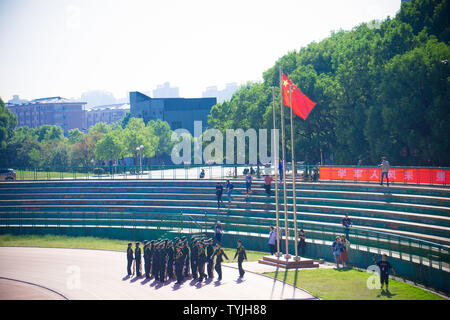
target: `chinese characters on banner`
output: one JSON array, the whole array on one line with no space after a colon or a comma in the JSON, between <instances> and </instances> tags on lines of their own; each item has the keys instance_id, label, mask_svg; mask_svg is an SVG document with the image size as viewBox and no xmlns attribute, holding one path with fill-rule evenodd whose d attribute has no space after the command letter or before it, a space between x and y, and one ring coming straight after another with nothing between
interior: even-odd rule
<instances>
[{"instance_id":1,"label":"chinese characters on banner","mask_svg":"<svg viewBox=\"0 0 450 320\"><path fill-rule=\"evenodd\" d=\"M450 184L450 169L430 168L406 168L396 167L390 169L388 174L390 182L408 183L417 184ZM336 180L359 181L380 181L381 177L381 168L377 167L348 167L326 166L322 166L319 168L320 180Z\"/></svg>"}]
</instances>

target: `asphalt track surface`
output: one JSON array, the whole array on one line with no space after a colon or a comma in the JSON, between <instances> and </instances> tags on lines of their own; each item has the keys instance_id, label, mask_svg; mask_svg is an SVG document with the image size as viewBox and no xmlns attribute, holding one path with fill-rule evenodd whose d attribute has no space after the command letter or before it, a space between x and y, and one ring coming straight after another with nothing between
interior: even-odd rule
<instances>
[{"instance_id":1,"label":"asphalt track surface","mask_svg":"<svg viewBox=\"0 0 450 320\"><path fill-rule=\"evenodd\" d=\"M309 293L282 282L259 274L247 272L242 280L238 280L238 270L222 264L223 280L219 283L216 278L207 280L200 284L195 282L188 278L180 285L176 285L174 280L163 284L144 278L131 277L126 276L126 254L121 252L97 250L47 248L11 247L0 247L0 299L4 300L15 299L62 299L77 300L81 299L92 300L102 299L165 300L242 300L315 299Z\"/></svg>"}]
</instances>

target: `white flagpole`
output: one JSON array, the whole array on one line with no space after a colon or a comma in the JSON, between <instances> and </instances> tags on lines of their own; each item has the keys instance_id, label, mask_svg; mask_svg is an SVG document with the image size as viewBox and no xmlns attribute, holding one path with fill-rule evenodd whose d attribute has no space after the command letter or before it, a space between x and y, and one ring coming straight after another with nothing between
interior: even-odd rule
<instances>
[{"instance_id":1,"label":"white flagpole","mask_svg":"<svg viewBox=\"0 0 450 320\"><path fill-rule=\"evenodd\" d=\"M276 234L277 251L276 256L280 256L280 241L279 234L280 236L279 229L279 214L278 191L278 165L279 159L278 144L278 140L274 137L273 141L275 143L272 147L273 159L275 175L275 188L276 210ZM275 89L276 88L272 87L273 101L273 121L274 135L276 135L276 118L275 95Z\"/></svg>"},{"instance_id":2,"label":"white flagpole","mask_svg":"<svg viewBox=\"0 0 450 320\"><path fill-rule=\"evenodd\" d=\"M282 85L283 87L282 78L282 70L280 65L280 85L281 107L281 119L282 141L282 147L283 169L283 193L284 207L285 229L285 233L286 251L285 258L290 259L288 243L289 234L288 223L287 211L286 178L286 169L285 152L285 148L284 125L284 117L283 102Z\"/></svg>"},{"instance_id":3,"label":"white flagpole","mask_svg":"<svg viewBox=\"0 0 450 320\"><path fill-rule=\"evenodd\" d=\"M293 118L292 94L292 85L290 85L290 107L291 135L291 147L292 169L292 184L293 206L294 228L295 243L294 248L295 246L295 258L297 261L298 257L298 246L297 248L298 240L297 224L296 201L296 169L295 164L294 141Z\"/></svg>"}]
</instances>

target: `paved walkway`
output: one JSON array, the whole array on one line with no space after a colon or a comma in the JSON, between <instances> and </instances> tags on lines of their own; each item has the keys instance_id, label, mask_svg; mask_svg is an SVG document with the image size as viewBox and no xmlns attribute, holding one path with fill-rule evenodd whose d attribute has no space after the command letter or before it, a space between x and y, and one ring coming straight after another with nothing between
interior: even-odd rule
<instances>
[{"instance_id":1,"label":"paved walkway","mask_svg":"<svg viewBox=\"0 0 450 320\"><path fill-rule=\"evenodd\" d=\"M315 299L309 293L279 281L251 272L247 272L243 280L238 280L238 271L231 266L223 266L223 281L218 282L214 279L201 284L197 284L187 280L180 286L176 285L173 281L163 285L144 278L133 278L125 277L126 265L125 253L109 251L73 249L14 247L0 247L0 278L16 279L47 288L56 292L69 299L144 299L165 300L169 299L180 300L214 299L221 300L305 299ZM0 299L51 299L62 298L52 294L46 289L13 281L4 280L0 282Z\"/></svg>"}]
</instances>

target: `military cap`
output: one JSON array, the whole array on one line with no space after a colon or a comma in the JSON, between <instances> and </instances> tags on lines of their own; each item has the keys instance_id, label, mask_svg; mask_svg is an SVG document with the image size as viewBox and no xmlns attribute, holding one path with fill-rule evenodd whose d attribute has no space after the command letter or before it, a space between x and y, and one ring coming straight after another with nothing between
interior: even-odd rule
<instances>
[{"instance_id":1,"label":"military cap","mask_svg":"<svg viewBox=\"0 0 450 320\"><path fill-rule=\"evenodd\" d=\"M128 242L128 245L132 245L131 241L129 244Z\"/></svg>"},{"instance_id":2,"label":"military cap","mask_svg":"<svg viewBox=\"0 0 450 320\"><path fill-rule=\"evenodd\" d=\"M206 241L209 242L214 241L212 240L214 239L210 238Z\"/></svg>"},{"instance_id":3,"label":"military cap","mask_svg":"<svg viewBox=\"0 0 450 320\"><path fill-rule=\"evenodd\" d=\"M182 241L183 239L183 241L187 239L186 235L185 237L184 235L181 239Z\"/></svg>"},{"instance_id":4,"label":"military cap","mask_svg":"<svg viewBox=\"0 0 450 320\"><path fill-rule=\"evenodd\" d=\"M151 240L150 243L154 243L155 241L156 240Z\"/></svg>"}]
</instances>

